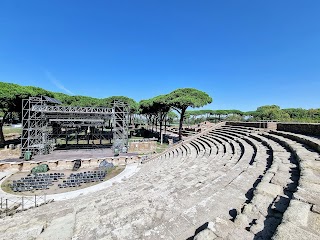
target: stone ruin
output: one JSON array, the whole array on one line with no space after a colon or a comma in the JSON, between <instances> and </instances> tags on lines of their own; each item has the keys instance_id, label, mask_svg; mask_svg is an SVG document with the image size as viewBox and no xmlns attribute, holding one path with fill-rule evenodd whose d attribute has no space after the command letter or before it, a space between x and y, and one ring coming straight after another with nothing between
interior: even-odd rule
<instances>
[{"instance_id":1,"label":"stone ruin","mask_svg":"<svg viewBox=\"0 0 320 240\"><path fill-rule=\"evenodd\" d=\"M226 125L222 123L214 126L174 146L160 156L154 158L139 166L141 170L131 177L106 189L74 199L56 202L2 219L0 227L1 239L195 239L199 240L212 239L320 239L320 138L303 134L244 126Z\"/></svg>"}]
</instances>

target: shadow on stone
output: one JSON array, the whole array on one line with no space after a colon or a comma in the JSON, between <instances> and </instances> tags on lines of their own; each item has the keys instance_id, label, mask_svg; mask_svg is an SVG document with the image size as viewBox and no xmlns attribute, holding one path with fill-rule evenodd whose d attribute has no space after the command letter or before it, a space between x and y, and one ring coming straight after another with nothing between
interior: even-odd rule
<instances>
[{"instance_id":1,"label":"shadow on stone","mask_svg":"<svg viewBox=\"0 0 320 240\"><path fill-rule=\"evenodd\" d=\"M231 215L231 219L230 219L233 223L235 219L236 219L237 215L238 214L236 209L231 209L229 212L230 217Z\"/></svg>"},{"instance_id":2,"label":"shadow on stone","mask_svg":"<svg viewBox=\"0 0 320 240\"><path fill-rule=\"evenodd\" d=\"M260 175L259 176L254 183L252 187L253 188L251 188L246 192L245 197L248 199L244 202L247 204L250 203L253 197L253 193L256 188L261 181L261 180L263 177L264 176Z\"/></svg>"},{"instance_id":3,"label":"shadow on stone","mask_svg":"<svg viewBox=\"0 0 320 240\"><path fill-rule=\"evenodd\" d=\"M208 222L207 222L198 228L196 230L194 235L186 239L189 240L193 240L196 235L202 231L206 229L207 229L208 225Z\"/></svg>"}]
</instances>

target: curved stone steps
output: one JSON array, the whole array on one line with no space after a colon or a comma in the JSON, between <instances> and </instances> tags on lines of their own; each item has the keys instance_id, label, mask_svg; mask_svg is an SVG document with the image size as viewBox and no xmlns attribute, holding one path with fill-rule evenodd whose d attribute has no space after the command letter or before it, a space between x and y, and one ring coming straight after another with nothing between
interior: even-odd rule
<instances>
[{"instance_id":1,"label":"curved stone steps","mask_svg":"<svg viewBox=\"0 0 320 240\"><path fill-rule=\"evenodd\" d=\"M223 144L224 142L219 139L214 138L209 135L205 135L206 138L209 139L210 139L210 141L214 143L217 149L216 152L217 155L218 153L219 152L223 152L221 153L225 154L225 146Z\"/></svg>"},{"instance_id":2,"label":"curved stone steps","mask_svg":"<svg viewBox=\"0 0 320 240\"><path fill-rule=\"evenodd\" d=\"M285 148L279 149L280 146L277 146L279 152L273 152L272 156L273 158L272 164L269 168L267 167L264 175L262 176L261 180L257 185L253 193L253 198L249 203L245 205L240 215L236 219L236 224L245 228L254 234L255 234L256 238L267 239L271 238L281 221L282 215L288 205L293 194L288 194L287 186L291 176L289 170L285 171L280 170L278 165L280 160L289 162L293 156ZM273 151L273 145L277 144L269 141L269 145Z\"/></svg>"},{"instance_id":3,"label":"curved stone steps","mask_svg":"<svg viewBox=\"0 0 320 240\"><path fill-rule=\"evenodd\" d=\"M242 141L234 141L232 136L222 135L218 133L213 133L215 132L209 134L213 138L219 138L224 140L225 148L227 152L230 152L230 148L227 146L232 146L231 148L231 152L235 151L235 153L231 155L229 161L225 162L226 167L227 166L231 166L235 164L236 164L237 161L242 158L244 153L245 153L245 148Z\"/></svg>"},{"instance_id":4,"label":"curved stone steps","mask_svg":"<svg viewBox=\"0 0 320 240\"><path fill-rule=\"evenodd\" d=\"M226 154L227 150L225 144L226 141L213 135L212 134L211 132L206 135L219 143L223 146L223 150Z\"/></svg>"},{"instance_id":5,"label":"curved stone steps","mask_svg":"<svg viewBox=\"0 0 320 240\"><path fill-rule=\"evenodd\" d=\"M243 186L247 179L251 174L246 175L246 179L243 176L244 169L247 169L248 165L244 160L244 164L240 167L241 166L234 167L234 171L227 171L221 176L217 178L209 184L207 184L205 188L201 188L203 192L198 191L190 194L192 198L199 196L200 203L186 211L180 216L178 218L182 219L186 219L190 218L189 214L195 211L199 213L191 218L193 224L200 222L202 222L205 217L211 216L212 212L216 212L214 213L217 214L217 208L220 209L217 205L217 203L209 204L219 195L222 199L225 197L224 192L229 190L229 188L236 188L231 191L235 193L235 195L232 200L238 199L237 200L241 206L245 198L245 192L238 186ZM159 227L163 231L169 227L166 223ZM189 230L187 224L183 233L190 232L190 228ZM177 217L174 217L170 222L176 222ZM220 202L230 201L230 199L225 199ZM175 237L179 236L180 237L177 233L173 233ZM244 192L242 194L238 194L239 190ZM210 195L205 200L206 193ZM202 217L197 220L197 215ZM183 228L182 227L180 222L179 229ZM241 161L238 161L238 164L241 165ZM207 206L204 211L203 206ZM249 182L249 187L251 183L253 182ZM183 235L186 237L189 235ZM212 197L212 192L214 194Z\"/></svg>"},{"instance_id":6,"label":"curved stone steps","mask_svg":"<svg viewBox=\"0 0 320 240\"><path fill-rule=\"evenodd\" d=\"M264 133L263 135L280 143L290 149L298 160L300 175L299 183L297 191L293 194L294 200L291 201L287 210L284 214L282 222L277 231L274 239L280 239L289 232L288 230L295 228L302 232L304 236L312 239L319 234L319 229L318 225L320 221L319 207L320 205L320 185L319 181L320 177L320 163L314 159L319 159L319 153L315 150L311 149L307 146L297 141L274 134L270 134ZM299 234L293 238L296 239L302 237L302 234Z\"/></svg>"},{"instance_id":7,"label":"curved stone steps","mask_svg":"<svg viewBox=\"0 0 320 240\"><path fill-rule=\"evenodd\" d=\"M209 137L217 141L220 140L221 143L222 141L221 147L222 145L223 149L224 158L228 160L223 164L229 164L235 161L233 161L232 160L234 159L239 159L238 154L238 152L234 152L232 149L236 148L235 147L231 147L231 145L236 144L238 144L231 141L232 140L227 140L223 139L218 136L209 135ZM242 150L240 149L239 151L241 152Z\"/></svg>"},{"instance_id":8,"label":"curved stone steps","mask_svg":"<svg viewBox=\"0 0 320 240\"><path fill-rule=\"evenodd\" d=\"M205 143L198 138L194 140L193 139L193 143L197 144L199 151L197 157L197 158L201 158L202 157L206 154L208 149L207 148Z\"/></svg>"},{"instance_id":9,"label":"curved stone steps","mask_svg":"<svg viewBox=\"0 0 320 240\"><path fill-rule=\"evenodd\" d=\"M235 137L224 133L219 132L215 132L214 135L214 136L218 136L227 140L230 145L234 142L238 143L241 149L241 153L240 158L242 158L242 155L245 154L246 150L250 149L249 144L245 141L240 138ZM254 157L254 153L250 160L251 161Z\"/></svg>"},{"instance_id":10,"label":"curved stone steps","mask_svg":"<svg viewBox=\"0 0 320 240\"><path fill-rule=\"evenodd\" d=\"M218 154L219 149L218 151L218 149L217 142L210 138L206 135L203 135L202 138L206 139L211 146L210 152L210 156L212 154Z\"/></svg>"},{"instance_id":11,"label":"curved stone steps","mask_svg":"<svg viewBox=\"0 0 320 240\"><path fill-rule=\"evenodd\" d=\"M198 143L197 145L194 141L191 141L190 143L191 147L192 145L193 147L196 151L196 156L198 156L201 150L199 146L198 147Z\"/></svg>"},{"instance_id":12,"label":"curved stone steps","mask_svg":"<svg viewBox=\"0 0 320 240\"><path fill-rule=\"evenodd\" d=\"M271 130L270 133L273 134L279 135L292 140L299 142L308 146L314 150L320 153L320 138L316 137L308 136L300 134L288 132L278 131Z\"/></svg>"},{"instance_id":13,"label":"curved stone steps","mask_svg":"<svg viewBox=\"0 0 320 240\"><path fill-rule=\"evenodd\" d=\"M206 155L209 156L210 156L214 147L214 146L211 141L210 141L203 136L202 136L198 138L198 140L203 142L206 146Z\"/></svg>"},{"instance_id":14,"label":"curved stone steps","mask_svg":"<svg viewBox=\"0 0 320 240\"><path fill-rule=\"evenodd\" d=\"M239 141L239 139L243 139L245 141L253 147L255 152L258 152L260 146L261 146L259 142L254 139L253 140L250 136L249 138L250 134L251 133L244 132L246 133L240 132L234 132L224 131L220 131L218 132L226 136L232 136L234 140ZM255 155L251 158L250 164L251 166L254 162L254 159L256 159ZM243 148L245 148L245 147L242 142Z\"/></svg>"},{"instance_id":15,"label":"curved stone steps","mask_svg":"<svg viewBox=\"0 0 320 240\"><path fill-rule=\"evenodd\" d=\"M257 134L253 130L249 136L245 129L243 136L227 130L217 130L221 134L207 133L191 142L187 141L170 150L172 153L163 156L141 165L141 170L130 178L103 191L42 207L18 214L11 219L4 219L0 228L5 239L45 238L51 235L56 239L66 237L68 233L76 239L186 239L194 234L195 230L209 220L216 219L213 233L224 239L256 239L268 237L278 223L274 218L281 219L284 210L283 220L275 234L273 239L302 238L317 239L320 235L316 232L318 219L317 191L310 192L310 187L316 187L309 182L311 176L316 177L317 164L310 165L310 159L305 157L315 153L299 143L272 133ZM300 180L298 191L293 194L294 198L286 209L286 197L297 188L291 184L299 180L296 163L291 159L294 155L301 160L300 165L306 170ZM234 222L226 220L230 218L229 213L232 209L238 212ZM249 165L253 158L253 164ZM306 153L304 149L311 152Z\"/></svg>"},{"instance_id":16,"label":"curved stone steps","mask_svg":"<svg viewBox=\"0 0 320 240\"><path fill-rule=\"evenodd\" d=\"M229 170L228 166L226 166L225 162L228 161L226 162L230 161L230 156L232 156L232 153L230 153L230 155L223 153L225 152L220 151L217 155L212 156L212 155L205 157L204 156L201 160L201 162L205 161L209 163L210 165L211 166L207 167L207 170L212 171L208 177L207 176L207 181L217 181L217 179L223 175ZM199 187L198 191L194 191L191 195L197 194L197 192L202 190L206 188L206 186L204 186ZM234 162L238 162L238 159L234 161ZM203 196L202 194L198 196ZM239 153L238 155L235 156L239 156ZM208 184L211 185L211 183Z\"/></svg>"},{"instance_id":17,"label":"curved stone steps","mask_svg":"<svg viewBox=\"0 0 320 240\"><path fill-rule=\"evenodd\" d=\"M226 239L231 239L238 235L234 233L238 230L241 231L246 230L251 232L251 234L255 234L255 239L270 239L279 223L281 222L281 214L278 213L279 207L278 205L282 206L286 201L284 192L285 188L269 182L270 180L267 176L270 170L274 175L277 170L275 166L270 166L265 172L265 174L258 177L254 185L254 194L250 201L245 204L241 211L241 213L236 216L235 224L228 223L222 224L216 232L217 235L222 236ZM268 154L266 149L260 146L259 149L263 151L258 151L256 157L259 158L265 159ZM270 140L267 145L272 149L272 145L276 145L279 150L286 152L286 150L277 143L270 143ZM247 177L250 177L256 171L251 171ZM259 140L263 141L263 139L257 137L254 139Z\"/></svg>"},{"instance_id":18,"label":"curved stone steps","mask_svg":"<svg viewBox=\"0 0 320 240\"><path fill-rule=\"evenodd\" d=\"M242 132L246 132L250 133L251 131L255 131L256 129L257 128L249 127L241 126L229 125L225 125L220 127L223 129L225 129L230 130L228 129L232 130L230 129L238 130Z\"/></svg>"}]
</instances>

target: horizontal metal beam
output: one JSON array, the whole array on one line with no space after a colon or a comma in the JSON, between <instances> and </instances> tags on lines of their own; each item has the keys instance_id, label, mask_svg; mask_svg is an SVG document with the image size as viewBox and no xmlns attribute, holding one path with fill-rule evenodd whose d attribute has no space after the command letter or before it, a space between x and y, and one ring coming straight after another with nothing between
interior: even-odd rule
<instances>
[{"instance_id":1,"label":"horizontal metal beam","mask_svg":"<svg viewBox=\"0 0 320 240\"><path fill-rule=\"evenodd\" d=\"M104 120L102 119L49 119L49 122L104 122Z\"/></svg>"},{"instance_id":2,"label":"horizontal metal beam","mask_svg":"<svg viewBox=\"0 0 320 240\"><path fill-rule=\"evenodd\" d=\"M63 106L57 106L39 105L33 105L32 107L32 111L47 113L73 113L90 114L94 113L95 114L108 115L113 114L113 110L112 108L92 107L83 107Z\"/></svg>"}]
</instances>

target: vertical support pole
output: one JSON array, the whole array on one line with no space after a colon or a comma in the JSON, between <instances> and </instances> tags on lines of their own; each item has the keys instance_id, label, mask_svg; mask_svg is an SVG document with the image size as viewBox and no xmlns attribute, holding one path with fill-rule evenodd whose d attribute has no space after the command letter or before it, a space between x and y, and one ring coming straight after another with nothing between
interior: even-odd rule
<instances>
[{"instance_id":1,"label":"vertical support pole","mask_svg":"<svg viewBox=\"0 0 320 240\"><path fill-rule=\"evenodd\" d=\"M68 129L66 126L65 131L66 131L65 140L66 148L68 144Z\"/></svg>"},{"instance_id":2,"label":"vertical support pole","mask_svg":"<svg viewBox=\"0 0 320 240\"><path fill-rule=\"evenodd\" d=\"M167 134L167 115L165 118L165 134Z\"/></svg>"},{"instance_id":3,"label":"vertical support pole","mask_svg":"<svg viewBox=\"0 0 320 240\"><path fill-rule=\"evenodd\" d=\"M1 210L3 207L3 198L1 196Z\"/></svg>"},{"instance_id":4,"label":"vertical support pole","mask_svg":"<svg viewBox=\"0 0 320 240\"><path fill-rule=\"evenodd\" d=\"M76 133L76 143L78 146L79 140L79 130L77 126Z\"/></svg>"},{"instance_id":5,"label":"vertical support pole","mask_svg":"<svg viewBox=\"0 0 320 240\"><path fill-rule=\"evenodd\" d=\"M22 195L22 210L24 210L24 197Z\"/></svg>"},{"instance_id":6,"label":"vertical support pole","mask_svg":"<svg viewBox=\"0 0 320 240\"><path fill-rule=\"evenodd\" d=\"M89 145L90 141L89 143L90 139L89 135L90 137L89 132L89 125L87 128L87 135L86 133L87 139L87 145Z\"/></svg>"},{"instance_id":7,"label":"vertical support pole","mask_svg":"<svg viewBox=\"0 0 320 240\"><path fill-rule=\"evenodd\" d=\"M102 138L103 130L103 126L101 127L100 138L100 146L102 143Z\"/></svg>"},{"instance_id":8,"label":"vertical support pole","mask_svg":"<svg viewBox=\"0 0 320 240\"><path fill-rule=\"evenodd\" d=\"M37 198L35 194L35 207L37 207Z\"/></svg>"}]
</instances>

